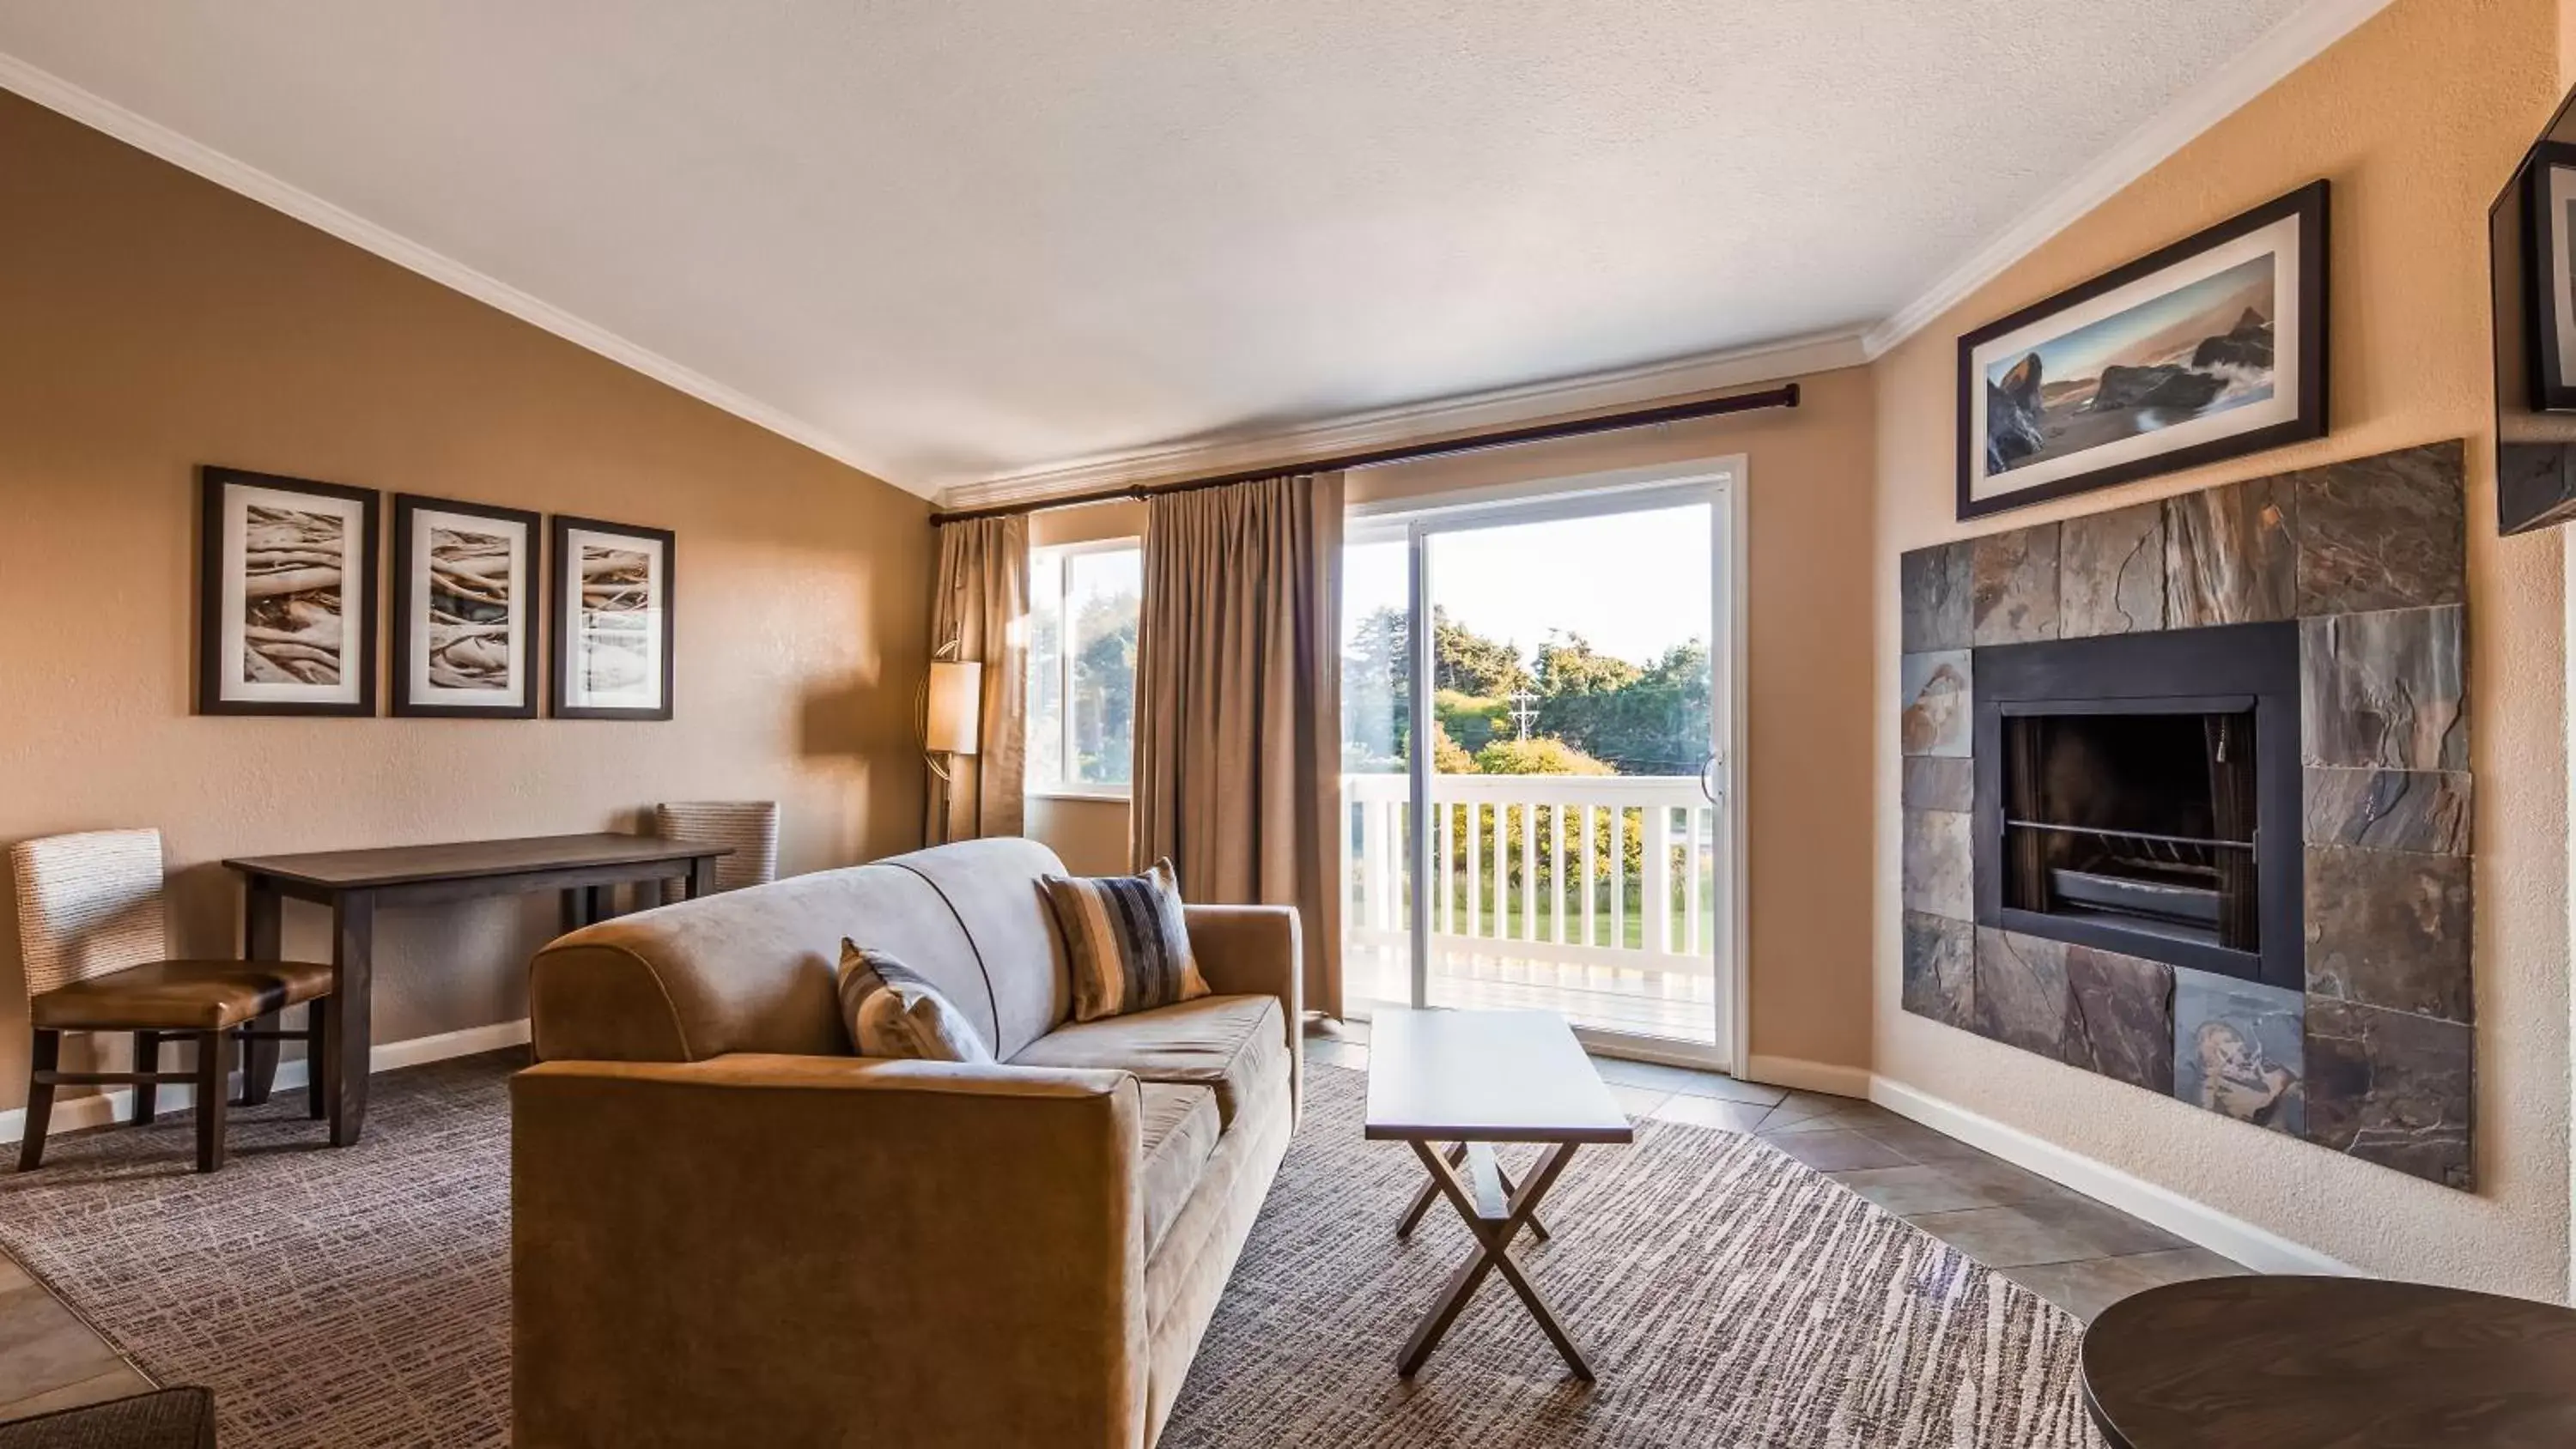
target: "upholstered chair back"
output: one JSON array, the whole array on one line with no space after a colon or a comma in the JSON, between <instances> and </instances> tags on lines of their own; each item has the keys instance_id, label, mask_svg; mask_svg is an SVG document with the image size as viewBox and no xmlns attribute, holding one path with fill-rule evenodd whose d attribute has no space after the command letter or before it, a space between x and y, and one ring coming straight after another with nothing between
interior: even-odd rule
<instances>
[{"instance_id":1,"label":"upholstered chair back","mask_svg":"<svg viewBox=\"0 0 2576 1449\"><path fill-rule=\"evenodd\" d=\"M20 842L9 848L28 993L32 995L167 957L167 932L161 835L157 829L131 829L73 834Z\"/></svg>"},{"instance_id":2,"label":"upholstered chair back","mask_svg":"<svg viewBox=\"0 0 2576 1449\"><path fill-rule=\"evenodd\" d=\"M731 846L733 853L716 861L716 889L726 891L770 883L777 878L780 809L776 802L682 802L657 805L654 812L654 834L687 843Z\"/></svg>"}]
</instances>

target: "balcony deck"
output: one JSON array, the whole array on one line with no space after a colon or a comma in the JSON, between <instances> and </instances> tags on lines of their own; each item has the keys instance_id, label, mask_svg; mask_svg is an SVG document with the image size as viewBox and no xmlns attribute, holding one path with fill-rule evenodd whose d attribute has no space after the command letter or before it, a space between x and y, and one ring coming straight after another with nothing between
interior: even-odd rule
<instances>
[{"instance_id":1,"label":"balcony deck","mask_svg":"<svg viewBox=\"0 0 2576 1449\"><path fill-rule=\"evenodd\" d=\"M1588 1028L1706 1045L1715 1039L1719 902L1713 809L1693 777L1444 776L1432 780L1433 931L1426 1001L1433 1006L1548 1009ZM1344 777L1343 906L1346 981L1353 998L1408 1005L1411 874L1405 855L1409 782L1401 776L1353 775Z\"/></svg>"}]
</instances>

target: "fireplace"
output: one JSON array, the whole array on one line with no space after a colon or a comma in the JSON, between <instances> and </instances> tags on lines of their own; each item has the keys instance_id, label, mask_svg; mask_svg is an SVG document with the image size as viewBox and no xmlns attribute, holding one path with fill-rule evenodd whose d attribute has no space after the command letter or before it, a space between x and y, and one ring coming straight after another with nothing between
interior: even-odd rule
<instances>
[{"instance_id":1,"label":"fireplace","mask_svg":"<svg viewBox=\"0 0 2576 1449\"><path fill-rule=\"evenodd\" d=\"M1975 657L1975 887L1978 924L2294 989L2303 984L2298 635L2295 623L2270 623L1981 648Z\"/></svg>"}]
</instances>

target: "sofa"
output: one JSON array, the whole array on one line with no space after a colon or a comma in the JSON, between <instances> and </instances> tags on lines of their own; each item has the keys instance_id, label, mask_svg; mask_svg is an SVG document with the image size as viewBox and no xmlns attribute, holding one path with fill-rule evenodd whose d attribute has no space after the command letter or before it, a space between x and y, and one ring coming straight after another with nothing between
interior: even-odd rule
<instances>
[{"instance_id":1,"label":"sofa","mask_svg":"<svg viewBox=\"0 0 2576 1449\"><path fill-rule=\"evenodd\" d=\"M513 1416L519 1449L580 1445L1151 1446L1159 1434L1295 1127L1302 1074L1298 918L1287 908L1189 906L1189 942L1214 995L1133 1015L1073 1024L1063 949L1038 878L1063 866L1043 845L1011 839L967 842L645 911L586 927L547 945L530 968L534 1066L513 1078ZM935 983L983 1033L998 1063L971 1065L856 1057L834 988L842 938L893 954Z\"/></svg>"}]
</instances>

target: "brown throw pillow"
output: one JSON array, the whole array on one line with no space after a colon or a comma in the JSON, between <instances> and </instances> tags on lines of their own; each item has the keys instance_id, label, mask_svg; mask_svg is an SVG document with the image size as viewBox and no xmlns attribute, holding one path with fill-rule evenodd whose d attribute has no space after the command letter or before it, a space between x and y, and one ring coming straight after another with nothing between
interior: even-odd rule
<instances>
[{"instance_id":1,"label":"brown throw pillow","mask_svg":"<svg viewBox=\"0 0 2576 1449\"><path fill-rule=\"evenodd\" d=\"M886 953L859 947L845 938L838 980L840 998L853 1040L861 1056L989 1064L994 1055L956 1006L919 974Z\"/></svg>"},{"instance_id":2,"label":"brown throw pillow","mask_svg":"<svg viewBox=\"0 0 2576 1449\"><path fill-rule=\"evenodd\" d=\"M1042 881L1066 945L1072 983L1074 1021L1083 1022L1165 1006L1209 994L1209 988L1191 954L1177 878L1168 859L1141 875L1088 878L1046 876Z\"/></svg>"}]
</instances>

